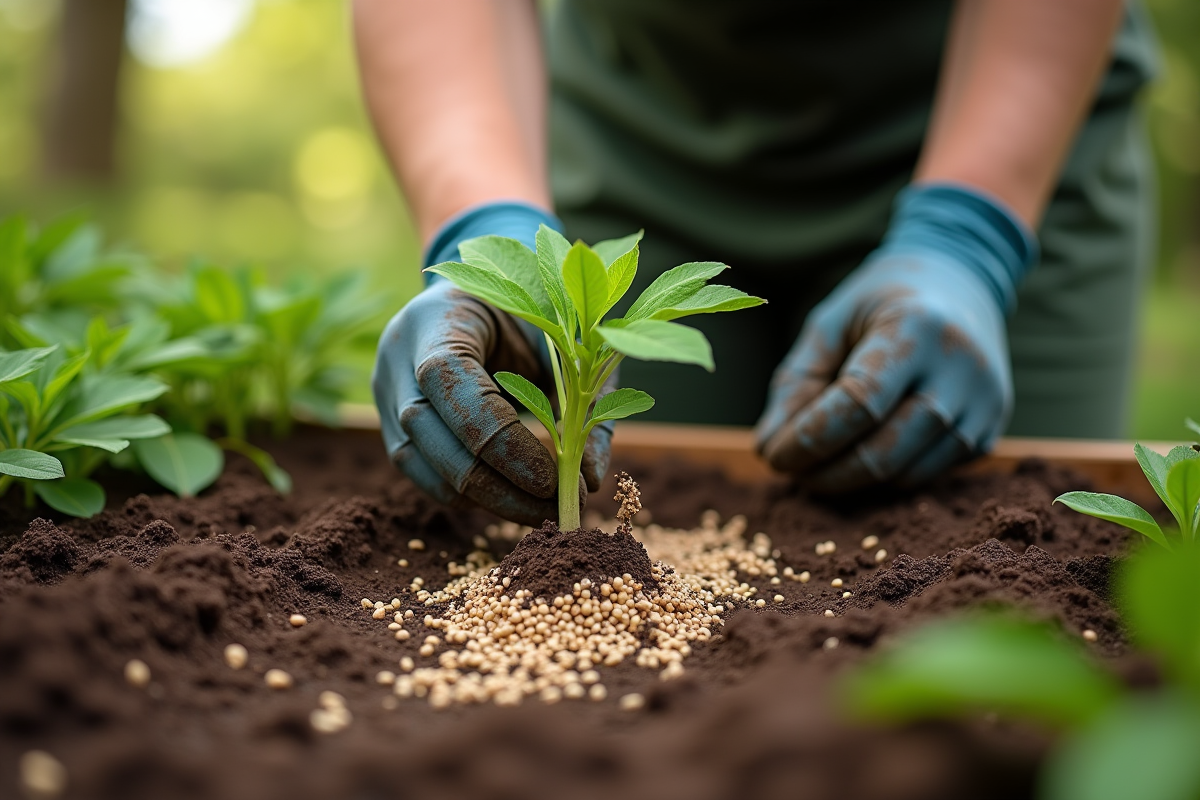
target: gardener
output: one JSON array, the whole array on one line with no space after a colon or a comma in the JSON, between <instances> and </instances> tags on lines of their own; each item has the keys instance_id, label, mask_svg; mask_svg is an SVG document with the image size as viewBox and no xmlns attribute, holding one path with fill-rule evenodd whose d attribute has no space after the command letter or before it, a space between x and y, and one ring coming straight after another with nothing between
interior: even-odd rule
<instances>
[{"instance_id":1,"label":"gardener","mask_svg":"<svg viewBox=\"0 0 1200 800\"><path fill-rule=\"evenodd\" d=\"M1152 241L1149 165L1133 100L1150 73L1153 46L1137 9L1117 0L985 0L831 3L766 0L559 0L548 36L549 103L534 2L357 0L354 14L365 93L378 131L426 244L425 265L458 258L458 243L486 233L515 237L530 246L540 223L591 243L645 228L640 284L679 262L720 260L735 266L723 279L771 302L760 309L702 319L721 369L714 375L679 365L627 363L623 380L654 395L656 419L731 424L757 423L760 450L776 468L797 473L814 489L838 491L882 481L913 485L989 448L1000 434L1118 437L1126 410L1135 308ZM503 368L549 385L538 344L515 321L437 280L398 313L381 341L374 384L385 440L397 465L430 494L449 503L465 497L512 518L553 518L554 465L486 375ZM607 432L599 432L583 471L595 491L607 465Z\"/></svg>"}]
</instances>

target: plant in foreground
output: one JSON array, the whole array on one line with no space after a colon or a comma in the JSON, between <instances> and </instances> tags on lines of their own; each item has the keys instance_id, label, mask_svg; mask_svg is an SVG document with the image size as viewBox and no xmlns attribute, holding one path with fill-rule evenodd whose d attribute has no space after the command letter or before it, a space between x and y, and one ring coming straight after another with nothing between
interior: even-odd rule
<instances>
[{"instance_id":1,"label":"plant in foreground","mask_svg":"<svg viewBox=\"0 0 1200 800\"><path fill-rule=\"evenodd\" d=\"M101 355L89 350L70 356L58 345L0 352L0 496L17 480L25 485L29 502L35 495L59 512L88 518L103 508L105 501L104 489L86 476L111 455L126 450L134 440L156 439L170 433L170 427L160 418L150 414L128 416L126 411L156 398L168 389L161 381L145 376L84 370Z\"/></svg>"},{"instance_id":2,"label":"plant in foreground","mask_svg":"<svg viewBox=\"0 0 1200 800\"><path fill-rule=\"evenodd\" d=\"M1114 522L1138 532L1165 548L1173 549L1179 541L1194 542L1200 522L1200 452L1195 445L1174 447L1164 456L1137 443L1134 447L1135 455L1150 485L1171 512L1178 526L1178 533L1164 531L1149 513L1136 504L1119 496L1108 494L1077 491L1063 494L1055 500L1078 512ZM1190 419L1185 421L1189 429L1200 435L1200 425Z\"/></svg>"},{"instance_id":3,"label":"plant in foreground","mask_svg":"<svg viewBox=\"0 0 1200 800\"><path fill-rule=\"evenodd\" d=\"M550 400L529 380L513 373L499 372L493 377L548 429L558 460L559 528L565 531L580 528L578 477L587 436L596 425L646 411L653 406L653 399L643 391L626 387L602 395L602 388L625 357L701 365L711 372L714 368L710 344L701 332L672 321L690 315L750 308L766 302L728 286L710 285L706 282L729 267L715 262L687 263L666 271L648 286L620 319L604 319L634 282L639 254L640 233L588 246L579 240L574 244L544 225L536 234L536 253L516 240L495 236L476 237L459 245L462 262L445 262L425 270L448 279L464 291L540 329L546 338L557 395L558 421Z\"/></svg>"},{"instance_id":4,"label":"plant in foreground","mask_svg":"<svg viewBox=\"0 0 1200 800\"><path fill-rule=\"evenodd\" d=\"M1051 627L1008 616L969 617L932 624L848 676L841 687L850 711L860 718L893 722L985 712L1042 723L1064 734L1041 771L1039 793L1045 800L1192 800L1200 795L1200 645L1200 547L1188 542L1173 549L1145 548L1123 565L1118 581L1119 605L1134 641L1161 661L1167 679L1152 691L1129 689L1086 654L1082 647Z\"/></svg>"}]
</instances>

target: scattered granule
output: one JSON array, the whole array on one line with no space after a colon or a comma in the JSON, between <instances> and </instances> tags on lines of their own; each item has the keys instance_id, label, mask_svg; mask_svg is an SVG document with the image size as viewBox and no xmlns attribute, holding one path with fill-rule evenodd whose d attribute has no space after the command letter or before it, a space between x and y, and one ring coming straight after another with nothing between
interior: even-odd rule
<instances>
[{"instance_id":1,"label":"scattered granule","mask_svg":"<svg viewBox=\"0 0 1200 800\"><path fill-rule=\"evenodd\" d=\"M293 684L293 678L289 673L281 669L274 668L267 671L264 676L264 681L269 688L276 690L283 690L291 688Z\"/></svg>"},{"instance_id":2,"label":"scattered granule","mask_svg":"<svg viewBox=\"0 0 1200 800\"><path fill-rule=\"evenodd\" d=\"M298 628L307 624L307 619L303 614L295 613L289 616L289 624L293 627Z\"/></svg>"},{"instance_id":3,"label":"scattered granule","mask_svg":"<svg viewBox=\"0 0 1200 800\"><path fill-rule=\"evenodd\" d=\"M128 684L136 688L144 688L150 683L151 677L151 672L149 666L143 661L139 659L132 659L126 663L124 670L124 677Z\"/></svg>"},{"instance_id":4,"label":"scattered granule","mask_svg":"<svg viewBox=\"0 0 1200 800\"><path fill-rule=\"evenodd\" d=\"M248 651L243 645L235 643L231 643L224 648L224 659L227 665L232 669L239 670L246 666L248 659Z\"/></svg>"},{"instance_id":5,"label":"scattered granule","mask_svg":"<svg viewBox=\"0 0 1200 800\"><path fill-rule=\"evenodd\" d=\"M50 753L40 750L30 750L21 756L18 765L20 784L25 795L30 798L39 800L59 797L65 791L68 781L68 773L63 764Z\"/></svg>"}]
</instances>

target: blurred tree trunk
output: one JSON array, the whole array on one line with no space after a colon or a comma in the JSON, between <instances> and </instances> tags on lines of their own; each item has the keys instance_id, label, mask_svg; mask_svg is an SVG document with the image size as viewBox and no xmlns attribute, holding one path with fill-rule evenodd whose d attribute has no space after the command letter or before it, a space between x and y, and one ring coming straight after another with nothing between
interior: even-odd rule
<instances>
[{"instance_id":1,"label":"blurred tree trunk","mask_svg":"<svg viewBox=\"0 0 1200 800\"><path fill-rule=\"evenodd\" d=\"M127 0L66 0L63 4L56 73L49 93L44 134L44 165L48 175L57 178L108 181L115 174L115 145L118 117L118 90L123 52Z\"/></svg>"}]
</instances>

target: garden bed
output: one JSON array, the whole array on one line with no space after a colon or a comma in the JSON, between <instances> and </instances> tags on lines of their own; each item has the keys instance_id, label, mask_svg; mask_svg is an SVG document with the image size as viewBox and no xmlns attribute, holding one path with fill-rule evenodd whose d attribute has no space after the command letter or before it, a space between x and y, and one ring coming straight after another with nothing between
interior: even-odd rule
<instances>
[{"instance_id":1,"label":"garden bed","mask_svg":"<svg viewBox=\"0 0 1200 800\"><path fill-rule=\"evenodd\" d=\"M971 471L948 477L921 493L817 504L780 479L738 470L732 440L706 450L692 438L693 460L667 457L653 446L625 446L613 465L633 473L654 524L692 529L710 508L723 523L745 514L745 539L765 532L773 560L809 581L740 575L767 603L730 603L713 640L695 644L681 676L669 681L630 660L602 671L607 699L544 703L532 696L515 708L475 705L436 709L420 698L397 698L376 676L419 654L425 629L400 642L362 607L361 598L396 598L419 619L444 607L419 602L409 588L414 575L434 589L452 580L446 565L463 563L492 520L480 512L444 510L425 498L387 464L376 434L313 430L269 448L296 483L291 498L279 497L250 463L236 458L215 486L194 500L111 490L109 510L92 520L29 521L9 502L0 515L0 602L0 797L18 787L18 758L34 748L51 754L66 767L66 797L144 798L511 797L692 797L1018 798L1028 796L1048 738L1036 730L983 719L882 731L841 721L835 698L836 673L916 623L979 603L1016 604L1073 632L1095 631L1094 649L1137 681L1143 668L1127 658L1120 624L1108 598L1111 558L1126 546L1125 530L1050 504L1058 493L1092 486L1091 477L1044 461L1009 458L1003 471ZM353 720L332 734L313 728L324 690L341 694ZM225 647L233 642L248 649L248 665L235 671L226 662ZM263 678L268 669L284 669L295 682L289 689L269 689ZM487 549L500 560L515 544L492 527ZM611 479L590 510L614 514ZM150 680L126 679L133 658L148 664ZM638 709L623 708L620 699L635 692L646 699Z\"/></svg>"}]
</instances>

